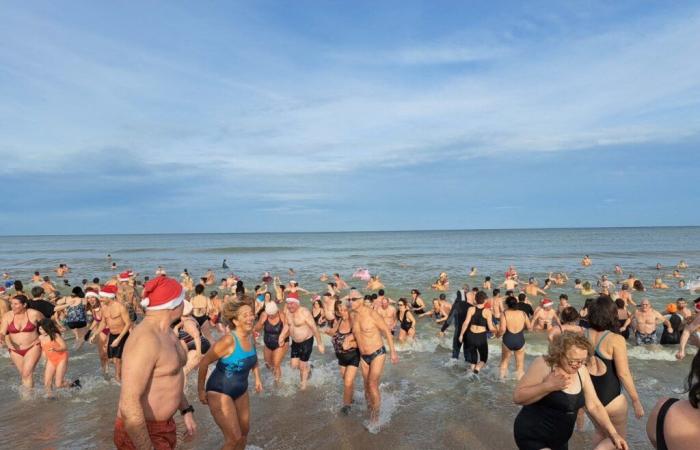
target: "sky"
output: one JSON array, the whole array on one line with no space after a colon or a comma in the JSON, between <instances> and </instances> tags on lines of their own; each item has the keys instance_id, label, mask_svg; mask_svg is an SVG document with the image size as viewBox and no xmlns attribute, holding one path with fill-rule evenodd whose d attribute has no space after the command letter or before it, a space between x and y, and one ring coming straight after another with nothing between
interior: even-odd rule
<instances>
[{"instance_id":1,"label":"sky","mask_svg":"<svg viewBox=\"0 0 700 450\"><path fill-rule=\"evenodd\" d=\"M320 1L190 2L0 1L0 234L54 234L323 231L689 225L700 225L698 174L700 167L700 5L696 2L574 2Z\"/></svg>"}]
</instances>

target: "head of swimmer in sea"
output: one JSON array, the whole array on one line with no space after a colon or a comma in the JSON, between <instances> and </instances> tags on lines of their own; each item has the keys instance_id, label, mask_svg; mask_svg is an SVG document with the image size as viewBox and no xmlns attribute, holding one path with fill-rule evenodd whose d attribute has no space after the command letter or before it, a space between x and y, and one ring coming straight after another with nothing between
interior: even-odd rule
<instances>
[{"instance_id":1,"label":"head of swimmer in sea","mask_svg":"<svg viewBox=\"0 0 700 450\"><path fill-rule=\"evenodd\" d=\"M433 305L433 309L436 310L436 311L440 309L440 301L438 298L434 298L432 301Z\"/></svg>"},{"instance_id":2,"label":"head of swimmer in sea","mask_svg":"<svg viewBox=\"0 0 700 450\"><path fill-rule=\"evenodd\" d=\"M400 298L397 303L398 303L398 310L401 311L407 310L408 306L408 303L406 299L404 298Z\"/></svg>"},{"instance_id":3,"label":"head of swimmer in sea","mask_svg":"<svg viewBox=\"0 0 700 450\"><path fill-rule=\"evenodd\" d=\"M576 373L582 366L586 365L593 353L593 347L586 337L577 333L565 331L554 337L553 341L550 343L548 353L544 358L548 365L553 368L558 367L567 373L572 374Z\"/></svg>"},{"instance_id":4,"label":"head of swimmer in sea","mask_svg":"<svg viewBox=\"0 0 700 450\"><path fill-rule=\"evenodd\" d=\"M517 310L518 308L518 299L513 296L508 296L505 300L505 302L507 309L512 310Z\"/></svg>"},{"instance_id":5,"label":"head of swimmer in sea","mask_svg":"<svg viewBox=\"0 0 700 450\"><path fill-rule=\"evenodd\" d=\"M61 334L59 329L55 322L51 319L44 318L38 322L39 330L39 335L48 335L52 342L56 337L56 336Z\"/></svg>"},{"instance_id":6,"label":"head of swimmer in sea","mask_svg":"<svg viewBox=\"0 0 700 450\"><path fill-rule=\"evenodd\" d=\"M411 291L411 295L414 299L420 296L420 292L416 289L412 289Z\"/></svg>"},{"instance_id":7,"label":"head of swimmer in sea","mask_svg":"<svg viewBox=\"0 0 700 450\"><path fill-rule=\"evenodd\" d=\"M590 282L586 281L582 283L582 287L586 290L591 290L591 286Z\"/></svg>"},{"instance_id":8,"label":"head of swimmer in sea","mask_svg":"<svg viewBox=\"0 0 700 450\"><path fill-rule=\"evenodd\" d=\"M686 308L687 304L687 301L683 298L678 298L676 302L677 307L678 311L680 311Z\"/></svg>"},{"instance_id":9,"label":"head of swimmer in sea","mask_svg":"<svg viewBox=\"0 0 700 450\"><path fill-rule=\"evenodd\" d=\"M339 319L348 320L349 316L349 310L347 305L345 304L340 300L336 300L334 304L334 313L335 317Z\"/></svg>"},{"instance_id":10,"label":"head of swimmer in sea","mask_svg":"<svg viewBox=\"0 0 700 450\"><path fill-rule=\"evenodd\" d=\"M251 332L253 328L255 317L253 310L248 304L228 302L224 304L222 312L222 317L228 322L232 329L236 330L240 330L247 334Z\"/></svg>"},{"instance_id":11,"label":"head of swimmer in sea","mask_svg":"<svg viewBox=\"0 0 700 450\"><path fill-rule=\"evenodd\" d=\"M26 312L28 302L28 298L24 295L15 295L10 301L11 309L14 315L21 314Z\"/></svg>"},{"instance_id":12,"label":"head of swimmer in sea","mask_svg":"<svg viewBox=\"0 0 700 450\"><path fill-rule=\"evenodd\" d=\"M574 324L579 318L579 314L574 307L568 306L563 308L560 315L562 324Z\"/></svg>"},{"instance_id":13,"label":"head of swimmer in sea","mask_svg":"<svg viewBox=\"0 0 700 450\"><path fill-rule=\"evenodd\" d=\"M312 308L315 310L319 310L323 309L323 305L320 299L318 299L313 301Z\"/></svg>"},{"instance_id":14,"label":"head of swimmer in sea","mask_svg":"<svg viewBox=\"0 0 700 450\"><path fill-rule=\"evenodd\" d=\"M477 305L481 305L485 303L488 297L488 295L483 291L478 291L475 296L475 301Z\"/></svg>"},{"instance_id":15,"label":"head of swimmer in sea","mask_svg":"<svg viewBox=\"0 0 700 450\"><path fill-rule=\"evenodd\" d=\"M591 328L597 331L618 331L619 327L619 323L617 317L617 308L614 301L609 296L600 296L591 303L588 308L588 314L587 318Z\"/></svg>"},{"instance_id":16,"label":"head of swimmer in sea","mask_svg":"<svg viewBox=\"0 0 700 450\"><path fill-rule=\"evenodd\" d=\"M681 289L686 287L686 283L685 281L681 279L678 283L678 287L681 288Z\"/></svg>"},{"instance_id":17,"label":"head of swimmer in sea","mask_svg":"<svg viewBox=\"0 0 700 450\"><path fill-rule=\"evenodd\" d=\"M649 311L651 307L650 301L646 298L642 300L640 304L640 309L643 311Z\"/></svg>"},{"instance_id":18,"label":"head of swimmer in sea","mask_svg":"<svg viewBox=\"0 0 700 450\"><path fill-rule=\"evenodd\" d=\"M352 310L356 310L360 308L363 304L363 297L358 290L351 290L348 296L348 300L350 307Z\"/></svg>"}]
</instances>

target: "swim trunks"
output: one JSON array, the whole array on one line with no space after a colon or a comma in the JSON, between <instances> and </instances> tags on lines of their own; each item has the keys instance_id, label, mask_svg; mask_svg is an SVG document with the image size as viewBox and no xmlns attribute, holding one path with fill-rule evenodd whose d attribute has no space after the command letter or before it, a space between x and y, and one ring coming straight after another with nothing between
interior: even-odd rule
<instances>
[{"instance_id":1,"label":"swim trunks","mask_svg":"<svg viewBox=\"0 0 700 450\"><path fill-rule=\"evenodd\" d=\"M153 448L156 450L171 450L175 448L177 440L176 429L176 424L172 418L167 421L146 421L146 424ZM117 417L114 430L113 441L118 450L137 450L128 434L121 418Z\"/></svg>"},{"instance_id":2,"label":"swim trunks","mask_svg":"<svg viewBox=\"0 0 700 450\"><path fill-rule=\"evenodd\" d=\"M107 348L107 357L110 359L114 358L121 359L124 347L127 340L129 336L129 332L127 332L119 342L119 343L116 347L112 347L112 343L118 338L119 334L109 334Z\"/></svg>"},{"instance_id":3,"label":"swim trunks","mask_svg":"<svg viewBox=\"0 0 700 450\"><path fill-rule=\"evenodd\" d=\"M312 336L304 341L299 343L292 341L291 350L291 358L293 359L297 358L304 362L309 361L313 348L314 341L314 337Z\"/></svg>"},{"instance_id":4,"label":"swim trunks","mask_svg":"<svg viewBox=\"0 0 700 450\"><path fill-rule=\"evenodd\" d=\"M648 345L657 344L657 339L656 332L648 333L642 333L636 330L635 335L637 345Z\"/></svg>"}]
</instances>

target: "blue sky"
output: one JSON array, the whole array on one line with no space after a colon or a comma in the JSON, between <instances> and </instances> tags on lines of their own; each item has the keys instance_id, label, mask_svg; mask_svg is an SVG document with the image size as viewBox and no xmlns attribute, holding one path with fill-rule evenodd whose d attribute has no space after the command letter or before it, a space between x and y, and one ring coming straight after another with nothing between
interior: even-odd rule
<instances>
[{"instance_id":1,"label":"blue sky","mask_svg":"<svg viewBox=\"0 0 700 450\"><path fill-rule=\"evenodd\" d=\"M304 231L674 225L700 225L698 174L700 163L700 9L696 2L254 2L2 2L0 18L0 156L1 192L0 234Z\"/></svg>"}]
</instances>

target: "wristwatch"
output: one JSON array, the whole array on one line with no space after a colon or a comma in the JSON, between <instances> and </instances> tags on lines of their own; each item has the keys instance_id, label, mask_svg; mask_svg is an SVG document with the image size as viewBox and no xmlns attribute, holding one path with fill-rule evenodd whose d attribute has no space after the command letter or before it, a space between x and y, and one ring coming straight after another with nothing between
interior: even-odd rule
<instances>
[{"instance_id":1,"label":"wristwatch","mask_svg":"<svg viewBox=\"0 0 700 450\"><path fill-rule=\"evenodd\" d=\"M188 413L194 413L194 407L191 405L189 405L189 406L181 410L180 411L181 415L183 416Z\"/></svg>"}]
</instances>

